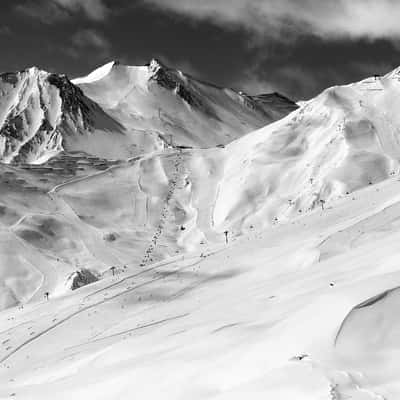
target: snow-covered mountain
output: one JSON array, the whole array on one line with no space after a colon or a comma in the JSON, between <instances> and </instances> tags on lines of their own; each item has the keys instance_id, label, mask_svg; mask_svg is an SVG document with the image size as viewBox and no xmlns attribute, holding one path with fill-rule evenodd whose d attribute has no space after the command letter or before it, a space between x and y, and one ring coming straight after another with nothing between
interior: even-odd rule
<instances>
[{"instance_id":1,"label":"snow-covered mountain","mask_svg":"<svg viewBox=\"0 0 400 400\"><path fill-rule=\"evenodd\" d=\"M395 71L379 79L370 78L354 84L330 88L283 119L242 137L225 146L206 149L183 149L169 148L115 165L105 158L87 157L81 154L58 156L39 168L27 167L22 171L4 170L4 195L0 202L3 209L0 221L30 246L28 254L48 241L48 263L41 261L41 268L48 264L55 283L53 289L63 287L68 277L77 270L89 270L100 276L113 264L122 265L130 261L145 265L180 252L194 251L214 242L223 242L225 230L232 237L292 219L316 208L328 208L330 202L342 196L352 197L353 192L397 174L400 154L399 137L400 120L396 111L400 96L399 72ZM167 90L152 81L152 70L157 69L154 64L138 69L111 64L78 81L82 90L73 85L66 79L31 70L28 81L38 82L56 97L62 82L67 88L62 88L63 98L59 97L59 115L67 115L59 125L73 143L91 142L100 133L76 133L70 128L77 120L80 126L92 124L91 115L106 112L107 117L119 126L123 124L121 114L111 114L111 103L116 102L121 113L121 101L103 93L109 83L118 95L116 78L126 74L146 74L146 90L166 91L167 96L176 96ZM31 297L43 283L34 277L34 285L27 278L22 280L16 293L4 291L3 305ZM14 261L15 271L32 271L27 275L36 276L31 267L38 255L27 255ZM98 106L93 92L91 101L81 91L99 90L109 103ZM35 85L29 98L25 104L40 104L40 90ZM51 265L54 258L63 260L63 272L54 274ZM3 256L6 277L10 260ZM68 98L82 100L68 106ZM28 157L29 152L20 152L18 157ZM9 244L11 237L4 241L7 248L13 248ZM33 198L39 199L36 206Z\"/></svg>"},{"instance_id":2,"label":"snow-covered mountain","mask_svg":"<svg viewBox=\"0 0 400 400\"><path fill-rule=\"evenodd\" d=\"M90 151L97 146L90 143L92 134L97 133L95 141L99 141L101 136L110 136L109 133L122 134L123 127L106 114L98 105L86 97L79 88L72 84L66 76L47 73L36 68L31 68L24 71L15 73L7 73L0 75L0 161L7 163L42 163L64 149L73 150L78 148L82 151ZM110 137L109 146L113 142Z\"/></svg>"},{"instance_id":3,"label":"snow-covered mountain","mask_svg":"<svg viewBox=\"0 0 400 400\"><path fill-rule=\"evenodd\" d=\"M51 74L33 67L21 72L0 74L0 161L8 163L41 163L63 150L68 151L83 151L90 154L111 159L123 159L163 149L171 145L206 147L226 144L248 132L278 119L298 107L292 102L279 94L272 94L253 97L200 82L186 76L182 72L167 68L154 60L149 65L141 67L127 67L114 62L107 64L85 77L71 81L64 75Z\"/></svg>"},{"instance_id":4,"label":"snow-covered mountain","mask_svg":"<svg viewBox=\"0 0 400 400\"><path fill-rule=\"evenodd\" d=\"M136 67L126 66L116 62L111 62L101 67L85 77L71 81L80 87L87 96L102 106L111 116L122 124L132 135L136 135L140 152L145 153L150 141L156 148L160 138L166 143L183 146L202 147L213 147L219 144L224 145L256 129L281 118L297 108L295 103L277 93L258 96L250 96L243 93L202 82L180 71L172 69L153 59L148 65Z\"/></svg>"},{"instance_id":5,"label":"snow-covered mountain","mask_svg":"<svg viewBox=\"0 0 400 400\"><path fill-rule=\"evenodd\" d=\"M347 195L368 185L374 184L399 173L400 149L400 117L397 111L400 106L400 90L399 71L396 70L380 78L369 78L357 83L329 88L315 98L302 105L298 110L281 120L234 142L227 147L227 156L224 168L224 178L219 185L219 196L216 203L215 222L221 224L225 221L236 221L239 230L243 225L262 225L303 213L330 202L334 198Z\"/></svg>"},{"instance_id":6,"label":"snow-covered mountain","mask_svg":"<svg viewBox=\"0 0 400 400\"><path fill-rule=\"evenodd\" d=\"M197 117L206 125L213 122L229 109L239 116L238 104L253 110L287 101L276 95L252 97L238 94L229 108L226 97L230 92L205 85L154 62L145 67L127 67L112 63L73 83L66 81L93 113L104 113L129 137L129 121L141 122L143 131L150 132L150 123L173 117L194 129L192 139L183 130L173 137L173 146L165 145L168 130L160 140L165 148L120 162L86 154L81 137L96 138L99 130L69 133L78 151L58 154L41 165L0 165L0 308L7 309L0 314L0 380L0 396L15 395L41 399L61 393L66 398L123 398L130 389L144 397L231 399L235 398L328 399L397 399L400 394L398 379L399 325L395 315L399 299L400 276L398 271L400 132L400 70L353 84L329 88L282 119L221 146L219 135L228 125L196 142L198 148L186 148L200 133ZM69 127L86 108L64 108ZM22 120L31 122L28 111ZM162 104L161 118L155 111ZM51 301L43 300L47 292Z\"/></svg>"}]
</instances>

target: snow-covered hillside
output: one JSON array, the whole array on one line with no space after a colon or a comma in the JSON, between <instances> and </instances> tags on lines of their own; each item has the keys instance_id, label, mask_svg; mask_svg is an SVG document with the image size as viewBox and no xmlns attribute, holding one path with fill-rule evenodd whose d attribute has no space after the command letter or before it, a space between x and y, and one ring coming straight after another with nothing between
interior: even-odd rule
<instances>
[{"instance_id":1,"label":"snow-covered hillside","mask_svg":"<svg viewBox=\"0 0 400 400\"><path fill-rule=\"evenodd\" d=\"M224 169L224 178L220 183L215 212L215 224L233 224L238 230L251 225L258 226L275 222L320 207L339 196L344 196L368 185L374 184L399 173L400 147L400 118L397 111L400 106L400 86L398 69L380 78L369 78L354 84L329 88L318 96L302 105L298 110L281 120L232 143L227 149L227 159Z\"/></svg>"}]
</instances>

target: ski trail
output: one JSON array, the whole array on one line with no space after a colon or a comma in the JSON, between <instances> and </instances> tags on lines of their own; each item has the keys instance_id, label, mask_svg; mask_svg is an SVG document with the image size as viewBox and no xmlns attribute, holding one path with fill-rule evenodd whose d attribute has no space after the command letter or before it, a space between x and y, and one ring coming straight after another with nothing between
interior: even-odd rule
<instances>
[{"instance_id":1,"label":"ski trail","mask_svg":"<svg viewBox=\"0 0 400 400\"><path fill-rule=\"evenodd\" d=\"M112 338L121 336L135 332L144 329L164 324L164 323L174 321L186 317L190 315L189 313L182 314L166 318L156 321L141 325L134 328L129 329L106 336L102 337L83 343L70 347L66 348L65 351L67 351L79 348L83 346L89 345L107 340Z\"/></svg>"},{"instance_id":2,"label":"ski trail","mask_svg":"<svg viewBox=\"0 0 400 400\"><path fill-rule=\"evenodd\" d=\"M158 277L150 279L146 281L129 288L128 287L120 292L112 296L103 299L80 308L64 317L39 333L26 340L16 347L6 355L0 359L1 364L8 360L8 359L19 351L56 328L80 314L91 309L106 303L119 297L141 288L158 281L165 279L165 278L180 272L188 268L193 267L199 264L205 260L201 259L193 263L173 270L165 273Z\"/></svg>"}]
</instances>

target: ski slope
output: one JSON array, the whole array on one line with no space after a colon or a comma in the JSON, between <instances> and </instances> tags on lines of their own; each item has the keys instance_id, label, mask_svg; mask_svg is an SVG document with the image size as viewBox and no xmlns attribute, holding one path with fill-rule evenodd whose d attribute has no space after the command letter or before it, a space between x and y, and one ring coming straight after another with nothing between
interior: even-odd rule
<instances>
[{"instance_id":1,"label":"ski slope","mask_svg":"<svg viewBox=\"0 0 400 400\"><path fill-rule=\"evenodd\" d=\"M202 399L268 398L291 399L396 399L400 392L397 376L399 343L396 314L400 281L397 259L399 235L398 219L400 182L395 178L357 192L353 197L333 202L325 211L317 210L292 222L256 232L224 244L210 245L203 251L178 255L140 269L135 262L117 275L59 298L5 311L1 314L0 391L1 398L50 399L56 392L59 399L125 399L131 392L143 398Z\"/></svg>"},{"instance_id":2,"label":"ski slope","mask_svg":"<svg viewBox=\"0 0 400 400\"><path fill-rule=\"evenodd\" d=\"M220 193L215 212L215 224L224 224L227 219L239 231L245 226L266 225L298 215L369 185L375 184L389 177L399 173L400 139L399 131L400 121L397 111L400 99L400 86L398 70L391 73L378 79L369 78L357 83L329 88L283 119L231 143L228 147L228 158L225 164L225 175L220 187Z\"/></svg>"}]
</instances>

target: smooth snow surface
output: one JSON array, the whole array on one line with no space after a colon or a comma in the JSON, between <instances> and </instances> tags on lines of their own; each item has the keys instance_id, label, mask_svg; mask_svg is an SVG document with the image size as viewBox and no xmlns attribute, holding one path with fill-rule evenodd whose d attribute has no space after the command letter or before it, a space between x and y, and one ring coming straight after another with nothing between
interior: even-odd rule
<instances>
[{"instance_id":1,"label":"smooth snow surface","mask_svg":"<svg viewBox=\"0 0 400 400\"><path fill-rule=\"evenodd\" d=\"M144 68L115 65L78 89L63 78L51 78L56 88L66 88L73 99L80 99L76 109L64 90L47 89L67 105L68 135L63 136L64 151L40 165L29 163L0 165L0 398L43 399L172 399L387 400L397 400L400 395L399 373L400 329L397 314L400 303L400 278L398 255L400 237L399 114L400 83L397 70L383 77L327 90L281 120L220 146L212 146L210 131L204 130L205 149L196 148L145 145L139 155L110 158L125 149L124 140L111 140L114 130L86 130L73 135L73 123L118 124L125 140L128 117L140 99L144 128L155 105L162 97L165 116L188 117L175 102L189 101L206 126L215 116L207 100L241 95L189 81L183 90L175 72L154 61ZM17 91L8 86L10 102L14 93L25 93L18 85L23 77L31 94L16 113L23 122L36 120L29 113L44 93L40 88L49 86L41 72L30 70L16 80ZM194 129L175 134L174 140L199 140L199 125L185 122ZM16 130L25 138L38 131L40 120ZM269 104L269 96L256 96L259 104Z\"/></svg>"}]
</instances>

